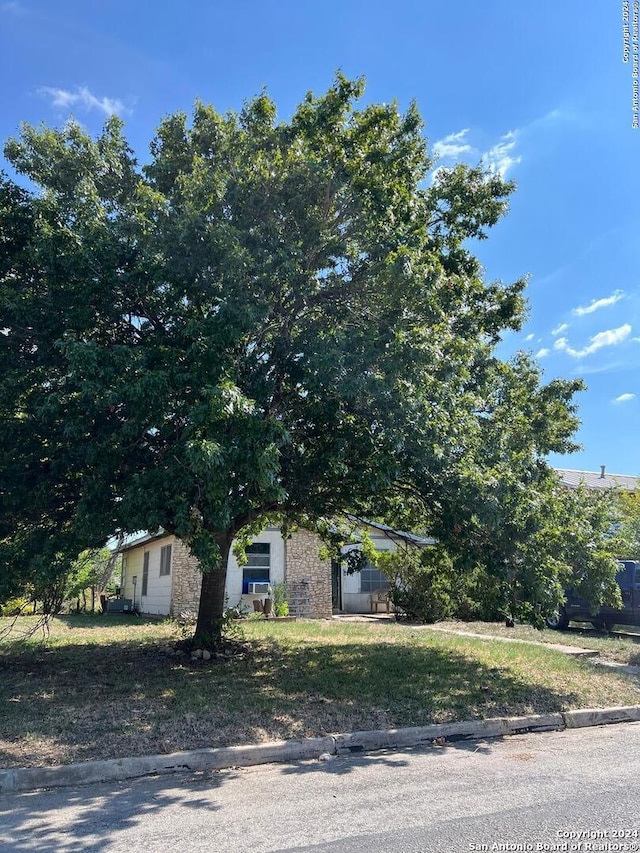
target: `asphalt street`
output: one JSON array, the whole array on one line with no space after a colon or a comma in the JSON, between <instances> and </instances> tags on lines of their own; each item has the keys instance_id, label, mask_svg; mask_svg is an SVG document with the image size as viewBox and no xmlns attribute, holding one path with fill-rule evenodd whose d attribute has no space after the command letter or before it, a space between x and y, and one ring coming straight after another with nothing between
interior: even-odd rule
<instances>
[{"instance_id":1,"label":"asphalt street","mask_svg":"<svg viewBox=\"0 0 640 853\"><path fill-rule=\"evenodd\" d=\"M399 853L513 850L640 851L640 722L513 737L498 740L471 742L286 765L265 765L248 769L142 779L131 782L0 797L0 851L61 851L90 851L164 853L306 851L348 853Z\"/></svg>"}]
</instances>

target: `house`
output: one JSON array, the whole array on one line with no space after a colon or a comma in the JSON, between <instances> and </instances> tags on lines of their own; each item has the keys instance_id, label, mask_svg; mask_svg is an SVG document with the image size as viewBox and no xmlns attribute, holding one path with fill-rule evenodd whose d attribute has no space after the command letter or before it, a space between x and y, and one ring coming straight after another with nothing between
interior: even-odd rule
<instances>
[{"instance_id":1,"label":"house","mask_svg":"<svg viewBox=\"0 0 640 853\"><path fill-rule=\"evenodd\" d=\"M226 586L226 594L229 607L242 603L250 610L253 600L264 600L268 595L268 586L286 581L290 611L294 615L322 618L330 617L332 612L332 573L330 560L320 560L319 551L321 543L316 535L306 530L298 530L285 540L278 528L269 527L256 537L247 549L247 563L240 567L233 553L229 557ZM191 555L187 546L175 536L161 531L155 534L145 533L131 539L122 546L122 571L121 594L139 612L155 615L178 615L185 612L198 610L201 582L201 574L197 559Z\"/></svg>"},{"instance_id":2,"label":"house","mask_svg":"<svg viewBox=\"0 0 640 853\"><path fill-rule=\"evenodd\" d=\"M371 564L356 574L348 575L344 566L334 561L321 559L319 553L322 543L317 535L301 528L285 539L278 527L268 527L253 539L247 550L247 563L240 567L233 553L229 557L226 586L228 606L242 605L251 611L253 600L263 600L268 594L268 586L284 581L287 586L287 597L291 614L315 618L329 618L333 612L368 613L371 609L371 595L389 587L388 579ZM154 534L145 533L132 538L122 546L122 571L121 596L140 612L155 615L177 615L198 609L201 581L199 565L184 543L173 535L161 531ZM399 542L421 545L432 544L432 540L395 530L383 524L364 522L377 550L393 550ZM357 542L347 548L358 547Z\"/></svg>"},{"instance_id":3,"label":"house","mask_svg":"<svg viewBox=\"0 0 640 853\"><path fill-rule=\"evenodd\" d=\"M255 538L247 550L247 563L240 567L232 553L229 558L226 587L228 606L244 605L250 611L254 601L268 596L268 585L285 582L291 615L328 619L332 613L370 613L373 595L389 588L389 582L385 575L370 564L359 572L350 575L340 563L321 559L319 553L322 543L314 533L301 529L284 539L278 527L268 527ZM123 560L121 595L136 609L143 613L175 616L187 611L198 611L201 577L197 560L191 556L185 544L176 537L162 531L155 534L141 534L130 539L121 549ZM608 474L603 465L599 473L556 468L561 484L568 488L576 488L582 483L591 489L621 488L630 491L637 490L639 478L626 475ZM394 550L400 543L423 547L433 544L434 540L393 529L387 525L350 517L367 531L378 551ZM359 546L355 543L344 550Z\"/></svg>"},{"instance_id":4,"label":"house","mask_svg":"<svg viewBox=\"0 0 640 853\"><path fill-rule=\"evenodd\" d=\"M631 492L638 490L640 479L636 476L606 473L606 466L602 465L599 472L582 471L556 468L555 470L559 477L561 485L573 490L582 484L591 490L600 490L616 488Z\"/></svg>"},{"instance_id":5,"label":"house","mask_svg":"<svg viewBox=\"0 0 640 853\"><path fill-rule=\"evenodd\" d=\"M343 565L335 569L337 577L334 581L334 610L346 613L369 613L371 609L371 595L389 588L389 579L370 563L360 571L349 575ZM352 520L359 521L366 530L377 552L392 551L399 545L409 544L418 547L425 547L436 543L433 539L397 530L380 523L352 518ZM358 545L355 544L342 550L346 551Z\"/></svg>"}]
</instances>

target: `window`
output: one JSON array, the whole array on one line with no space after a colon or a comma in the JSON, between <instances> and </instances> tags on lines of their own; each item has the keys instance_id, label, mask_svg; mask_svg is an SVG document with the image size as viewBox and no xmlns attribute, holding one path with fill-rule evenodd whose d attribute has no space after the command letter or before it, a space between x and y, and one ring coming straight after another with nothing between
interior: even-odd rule
<instances>
[{"instance_id":1,"label":"window","mask_svg":"<svg viewBox=\"0 0 640 853\"><path fill-rule=\"evenodd\" d=\"M170 574L171 564L171 556L172 546L168 545L161 548L160 561L160 576L166 576Z\"/></svg>"},{"instance_id":2,"label":"window","mask_svg":"<svg viewBox=\"0 0 640 853\"><path fill-rule=\"evenodd\" d=\"M246 547L247 562L243 569L243 593L248 593L248 583L254 581L259 581L266 582L270 581L270 543L255 543Z\"/></svg>"},{"instance_id":3,"label":"window","mask_svg":"<svg viewBox=\"0 0 640 853\"><path fill-rule=\"evenodd\" d=\"M361 593L370 593L389 588L389 580L384 574L376 569L369 563L360 571L360 589Z\"/></svg>"},{"instance_id":4,"label":"window","mask_svg":"<svg viewBox=\"0 0 640 853\"><path fill-rule=\"evenodd\" d=\"M149 561L150 555L148 551L144 553L143 560L143 566L142 585L141 596L146 596L148 592Z\"/></svg>"}]
</instances>

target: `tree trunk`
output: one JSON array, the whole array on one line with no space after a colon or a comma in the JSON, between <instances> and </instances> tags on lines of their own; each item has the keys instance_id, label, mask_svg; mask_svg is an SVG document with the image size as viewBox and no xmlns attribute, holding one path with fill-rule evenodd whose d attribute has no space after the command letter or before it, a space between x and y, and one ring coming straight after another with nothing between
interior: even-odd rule
<instances>
[{"instance_id":1,"label":"tree trunk","mask_svg":"<svg viewBox=\"0 0 640 853\"><path fill-rule=\"evenodd\" d=\"M219 566L203 572L198 614L194 643L200 648L207 648L216 644L221 640L223 627L223 617L225 606L225 589L228 559L233 536L226 536L218 541L221 557Z\"/></svg>"}]
</instances>

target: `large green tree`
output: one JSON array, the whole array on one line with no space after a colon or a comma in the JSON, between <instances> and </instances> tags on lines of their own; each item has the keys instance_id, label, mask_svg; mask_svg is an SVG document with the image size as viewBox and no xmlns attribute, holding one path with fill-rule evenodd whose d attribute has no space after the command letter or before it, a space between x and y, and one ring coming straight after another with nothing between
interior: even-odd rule
<instances>
[{"instance_id":1,"label":"large green tree","mask_svg":"<svg viewBox=\"0 0 640 853\"><path fill-rule=\"evenodd\" d=\"M627 491L619 490L616 494L617 503L619 508L620 536L624 541L623 555L635 559L640 559L640 478L635 491Z\"/></svg>"},{"instance_id":2,"label":"large green tree","mask_svg":"<svg viewBox=\"0 0 640 853\"><path fill-rule=\"evenodd\" d=\"M0 282L2 473L0 544L5 581L99 544L113 531L164 528L187 540L205 568L196 634L203 640L219 636L228 552L233 539L277 517L308 521L349 511L389 516L405 505L419 505L439 529L452 528L452 497L469 467L477 481L484 420L490 420L496 373L509 370L493 352L504 330L522 325L524 280L508 285L486 282L467 241L482 238L504 213L513 186L482 167L433 171L416 106L402 114L395 104L358 107L363 83L339 77L323 97L308 95L288 121L277 121L275 104L264 94L247 103L240 113L223 115L198 102L190 124L183 113L165 118L152 142L150 161L140 168L115 117L95 140L73 122L60 129L26 127L4 149L13 170L29 179L27 190L5 177L1 185L3 257ZM570 398L577 386L560 383L545 386L528 373L537 431L534 454L565 449L576 424Z\"/></svg>"},{"instance_id":3,"label":"large green tree","mask_svg":"<svg viewBox=\"0 0 640 853\"><path fill-rule=\"evenodd\" d=\"M544 386L539 369L530 357L521 352L508 361L486 359L476 375L476 417L468 422L463 456L443 480L435 504L416 499L403 500L395 515L406 529L425 530L438 539L439 547L423 554L410 553L388 560L390 573L399 579L398 599L406 611L414 587L417 591L415 604L422 600L423 610L432 617L443 609L463 615L481 614L523 620L539 625L562 603L567 586L577 587L596 607L604 601L616 602L616 557L625 552L619 523L620 513L615 494L563 489L544 457L555 448L569 453L577 447L570 437L577 412L572 396L584 386L580 380L554 380ZM419 483L420 471L415 470L412 480ZM418 449L414 455L419 464L421 453Z\"/></svg>"}]
</instances>

